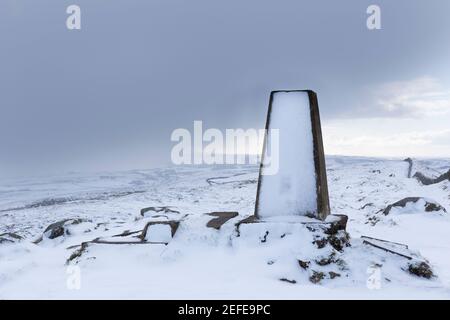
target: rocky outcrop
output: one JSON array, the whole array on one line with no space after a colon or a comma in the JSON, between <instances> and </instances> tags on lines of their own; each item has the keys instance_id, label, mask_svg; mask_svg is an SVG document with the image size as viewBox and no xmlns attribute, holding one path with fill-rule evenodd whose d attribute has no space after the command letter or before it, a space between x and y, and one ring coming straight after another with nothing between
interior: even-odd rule
<instances>
[{"instance_id":1,"label":"rocky outcrop","mask_svg":"<svg viewBox=\"0 0 450 320\"><path fill-rule=\"evenodd\" d=\"M140 213L142 217L143 215L144 217L147 212L163 213L165 214L170 213L176 213L176 214L180 213L179 211L171 209L173 208L169 206L164 206L158 207L154 206L156 207L149 207L141 209Z\"/></svg>"},{"instance_id":2,"label":"rocky outcrop","mask_svg":"<svg viewBox=\"0 0 450 320\"><path fill-rule=\"evenodd\" d=\"M408 264L408 270L411 274L428 279L435 277L431 268L427 263L422 261L412 263Z\"/></svg>"},{"instance_id":3,"label":"rocky outcrop","mask_svg":"<svg viewBox=\"0 0 450 320\"><path fill-rule=\"evenodd\" d=\"M436 178L431 178L426 176L420 172L416 172L413 176L415 178L424 185L429 185L439 183L443 181L448 180L450 181L450 170Z\"/></svg>"},{"instance_id":4,"label":"rocky outcrop","mask_svg":"<svg viewBox=\"0 0 450 320\"><path fill-rule=\"evenodd\" d=\"M45 238L50 239L54 239L65 236L70 234L70 230L69 232L68 226L75 225L79 224L87 221L83 219L65 219L60 221L59 221L49 225L44 231L42 236L34 242L35 244L39 243Z\"/></svg>"},{"instance_id":5,"label":"rocky outcrop","mask_svg":"<svg viewBox=\"0 0 450 320\"><path fill-rule=\"evenodd\" d=\"M442 206L436 202L432 200L423 198L421 197L408 197L391 204L388 206L383 210L383 214L386 215L390 214L391 210L396 207L401 208L405 208L408 204L412 204L416 203L421 200L423 201L424 205L424 211L427 212L436 212L441 211L446 212L446 209Z\"/></svg>"},{"instance_id":6,"label":"rocky outcrop","mask_svg":"<svg viewBox=\"0 0 450 320\"><path fill-rule=\"evenodd\" d=\"M407 177L410 178L411 178L412 173L413 161L411 158L407 158L403 160L406 162L408 162L408 170Z\"/></svg>"},{"instance_id":7,"label":"rocky outcrop","mask_svg":"<svg viewBox=\"0 0 450 320\"><path fill-rule=\"evenodd\" d=\"M414 175L412 175L413 167L413 161L410 157L404 160L404 161L408 162L408 175L407 173L408 178L414 177L412 178L414 178L424 185L430 185L434 184L439 183L446 180L450 181L450 169L445 173L437 177L432 178L427 176L421 172L417 171Z\"/></svg>"},{"instance_id":8,"label":"rocky outcrop","mask_svg":"<svg viewBox=\"0 0 450 320\"><path fill-rule=\"evenodd\" d=\"M2 233L4 234L0 234L0 244L9 243L14 243L19 241L23 239L21 236L15 233Z\"/></svg>"},{"instance_id":9,"label":"rocky outcrop","mask_svg":"<svg viewBox=\"0 0 450 320\"><path fill-rule=\"evenodd\" d=\"M216 218L209 220L206 227L210 228L213 228L217 230L219 230L223 224L224 224L229 220L238 216L238 212L212 212L207 215L211 216Z\"/></svg>"}]
</instances>

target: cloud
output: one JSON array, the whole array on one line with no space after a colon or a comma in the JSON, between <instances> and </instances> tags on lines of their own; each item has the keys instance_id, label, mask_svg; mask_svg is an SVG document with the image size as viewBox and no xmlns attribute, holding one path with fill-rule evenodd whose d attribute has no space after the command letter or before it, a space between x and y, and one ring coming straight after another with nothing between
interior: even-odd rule
<instances>
[{"instance_id":1,"label":"cloud","mask_svg":"<svg viewBox=\"0 0 450 320\"><path fill-rule=\"evenodd\" d=\"M428 156L449 157L450 133L450 129L444 129L442 130L433 130L420 132L416 131L399 133L383 134L383 132L361 134L363 135L341 134L335 131L331 134L324 137L325 148L329 154L361 155L378 156L400 156L404 157L409 156Z\"/></svg>"},{"instance_id":2,"label":"cloud","mask_svg":"<svg viewBox=\"0 0 450 320\"><path fill-rule=\"evenodd\" d=\"M430 77L421 77L412 80L392 82L384 84L375 89L372 95L373 104L366 110L369 114L381 117L406 117L413 118L440 115L450 113L450 92L445 90L437 79Z\"/></svg>"},{"instance_id":3,"label":"cloud","mask_svg":"<svg viewBox=\"0 0 450 320\"><path fill-rule=\"evenodd\" d=\"M415 146L423 146L433 144L450 144L450 129L447 130L443 130L422 132L411 132L399 134L378 136L372 135L367 135L348 137L335 138L331 140L335 146L348 147L360 147L369 145L373 147L392 147Z\"/></svg>"}]
</instances>

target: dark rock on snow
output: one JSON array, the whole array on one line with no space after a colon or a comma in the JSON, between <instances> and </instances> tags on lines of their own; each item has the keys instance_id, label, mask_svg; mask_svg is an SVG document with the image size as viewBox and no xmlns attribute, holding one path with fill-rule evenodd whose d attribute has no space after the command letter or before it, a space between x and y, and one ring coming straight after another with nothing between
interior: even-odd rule
<instances>
[{"instance_id":1,"label":"dark rock on snow","mask_svg":"<svg viewBox=\"0 0 450 320\"><path fill-rule=\"evenodd\" d=\"M408 270L411 274L428 279L432 278L434 276L433 272L431 268L427 263L423 262L413 262L415 263L410 263L408 266Z\"/></svg>"},{"instance_id":2,"label":"dark rock on snow","mask_svg":"<svg viewBox=\"0 0 450 320\"><path fill-rule=\"evenodd\" d=\"M384 209L383 213L384 215L388 215L392 209L392 208L396 207L400 207L404 208L407 204L411 203L415 203L419 201L420 200L424 200L425 204L425 211L427 212L442 211L446 212L445 208L443 207L439 204L431 200L426 200L425 198L419 197L408 197L391 204Z\"/></svg>"},{"instance_id":3,"label":"dark rock on snow","mask_svg":"<svg viewBox=\"0 0 450 320\"><path fill-rule=\"evenodd\" d=\"M313 272L309 279L312 283L316 284L318 283L325 278L325 274L322 272L318 272L313 270Z\"/></svg>"},{"instance_id":4,"label":"dark rock on snow","mask_svg":"<svg viewBox=\"0 0 450 320\"><path fill-rule=\"evenodd\" d=\"M15 233L2 233L4 234L0 234L0 244L5 243L14 243L23 239L21 236Z\"/></svg>"},{"instance_id":5,"label":"dark rock on snow","mask_svg":"<svg viewBox=\"0 0 450 320\"><path fill-rule=\"evenodd\" d=\"M152 211L158 213L180 213L179 211L171 209L171 207L167 206L163 206L159 207L149 207L141 209L140 213L142 217L144 214L150 211Z\"/></svg>"}]
</instances>

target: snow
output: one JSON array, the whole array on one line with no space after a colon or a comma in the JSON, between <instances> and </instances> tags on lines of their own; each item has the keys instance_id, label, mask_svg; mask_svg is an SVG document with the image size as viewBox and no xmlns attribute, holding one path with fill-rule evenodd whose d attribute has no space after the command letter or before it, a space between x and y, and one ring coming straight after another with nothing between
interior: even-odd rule
<instances>
[{"instance_id":1,"label":"snow","mask_svg":"<svg viewBox=\"0 0 450 320\"><path fill-rule=\"evenodd\" d=\"M263 169L259 200L258 215L262 218L279 215L298 215L315 214L317 210L315 166L313 155L313 145L312 128L308 92L276 92L273 96L272 108L270 116L269 130L279 129L279 169L277 173L272 175L265 175L265 169ZM269 133L268 138L268 145L275 143L277 141L272 141Z\"/></svg>"},{"instance_id":2,"label":"snow","mask_svg":"<svg viewBox=\"0 0 450 320\"><path fill-rule=\"evenodd\" d=\"M422 198L414 202L410 202L405 205L405 207L395 207L395 206L391 209L389 213L390 215L409 214L421 213L425 212L425 206L427 202L429 203L438 204L434 200L426 198ZM443 214L444 214L443 210L438 210Z\"/></svg>"},{"instance_id":3,"label":"snow","mask_svg":"<svg viewBox=\"0 0 450 320\"><path fill-rule=\"evenodd\" d=\"M146 241L160 243L168 243L172 239L171 230L170 226L166 224L154 224L156 225L151 225L148 227L145 239Z\"/></svg>"},{"instance_id":4,"label":"snow","mask_svg":"<svg viewBox=\"0 0 450 320\"><path fill-rule=\"evenodd\" d=\"M409 214L390 214L385 216L378 211L403 198L415 196L436 201L450 211L450 181L424 186L407 176L408 164L400 159L380 159L332 156L327 158L327 171L332 213L349 215L348 227L352 246L336 255L346 263L346 270L337 270L335 265L324 266L324 270L342 273L340 278L323 280L320 284L311 284L306 271L299 268L297 260L330 255L330 248L317 250L312 243L312 234L304 230L309 218L301 216L286 218L281 216L267 217L268 223L241 225L239 238L235 232L234 223L254 213L258 166L194 166L93 174L72 173L64 176L2 181L0 187L0 234L13 231L26 239L13 243L0 243L0 299L26 298L53 299L93 299L97 298L134 299L333 299L450 299L450 262L449 215L441 212L424 212L422 208L411 207ZM80 257L67 264L67 260L82 242L97 239L123 241L137 240L136 233L123 238L114 236L127 231L140 231L149 222L159 220L181 220L178 231L168 245L160 244L91 244ZM413 254L420 255L427 259L437 277L427 281L405 271L408 260L364 244L362 235L406 244ZM30 242L40 237L47 226L59 220L85 218L83 223L67 226L70 232L62 237L35 244ZM205 226L212 217L203 214L211 211L237 211L240 215L225 223L219 231ZM169 206L180 213L168 212L165 218L140 215L140 209L152 206ZM367 285L369 268L381 265L381 287L372 291ZM68 288L69 268L75 266L80 268L81 286L79 290ZM437 171L445 170L445 160L426 159L426 166ZM168 236L168 228L154 232L154 236ZM296 280L295 284L284 282L281 278ZM377 217L378 223L370 223L370 217ZM42 201L56 198L66 201ZM41 202L44 206L30 206Z\"/></svg>"}]
</instances>

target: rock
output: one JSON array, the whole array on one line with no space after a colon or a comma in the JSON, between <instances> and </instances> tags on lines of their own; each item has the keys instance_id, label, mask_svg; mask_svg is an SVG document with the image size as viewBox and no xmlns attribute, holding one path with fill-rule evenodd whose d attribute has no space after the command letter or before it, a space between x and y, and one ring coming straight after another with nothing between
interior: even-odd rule
<instances>
[{"instance_id":1,"label":"rock","mask_svg":"<svg viewBox=\"0 0 450 320\"><path fill-rule=\"evenodd\" d=\"M216 218L210 220L207 224L208 229L209 228L213 228L217 230L219 230L223 224L224 224L229 220L238 216L238 212L212 212L207 215L211 216Z\"/></svg>"},{"instance_id":2,"label":"rock","mask_svg":"<svg viewBox=\"0 0 450 320\"><path fill-rule=\"evenodd\" d=\"M53 239L66 235L70 234L68 228L67 230L67 226L79 224L86 221L87 220L81 219L66 219L59 221L49 225L44 231L43 236L49 239ZM43 238L41 238L34 242L39 243L42 239Z\"/></svg>"},{"instance_id":3,"label":"rock","mask_svg":"<svg viewBox=\"0 0 450 320\"><path fill-rule=\"evenodd\" d=\"M428 279L432 278L434 275L432 270L430 266L425 262L415 262L413 263L409 263L408 266L408 270L411 274Z\"/></svg>"},{"instance_id":4,"label":"rock","mask_svg":"<svg viewBox=\"0 0 450 320\"><path fill-rule=\"evenodd\" d=\"M269 234L269 231L266 231L262 239L260 239L261 243L265 243L267 242L267 238Z\"/></svg>"},{"instance_id":5,"label":"rock","mask_svg":"<svg viewBox=\"0 0 450 320\"><path fill-rule=\"evenodd\" d=\"M313 241L314 245L315 243L317 247L319 249L325 248L327 244L331 245L334 249L338 251L342 251L344 247L350 246L350 238L349 234L345 231L344 230L340 230L336 234L330 235L325 236L327 237L320 237L320 236Z\"/></svg>"},{"instance_id":6,"label":"rock","mask_svg":"<svg viewBox=\"0 0 450 320\"><path fill-rule=\"evenodd\" d=\"M15 233L2 233L4 234L0 234L0 244L5 243L14 243L23 239L21 236Z\"/></svg>"},{"instance_id":7,"label":"rock","mask_svg":"<svg viewBox=\"0 0 450 320\"><path fill-rule=\"evenodd\" d=\"M134 231L126 230L121 233L116 235L111 236L114 237L125 237L135 234L141 233L143 231Z\"/></svg>"},{"instance_id":8,"label":"rock","mask_svg":"<svg viewBox=\"0 0 450 320\"><path fill-rule=\"evenodd\" d=\"M328 243L327 238L319 238L312 242L315 244L316 244L317 248L320 249L324 248L327 244Z\"/></svg>"},{"instance_id":9,"label":"rock","mask_svg":"<svg viewBox=\"0 0 450 320\"><path fill-rule=\"evenodd\" d=\"M439 211L443 210L442 211L446 212L446 209L444 208L440 205L436 203L426 203L425 207L425 211L428 212Z\"/></svg>"},{"instance_id":10,"label":"rock","mask_svg":"<svg viewBox=\"0 0 450 320\"><path fill-rule=\"evenodd\" d=\"M345 215L330 215L326 218L325 222L329 224L328 228L324 232L328 234L331 235L337 234L340 230L346 230L346 226L348 221L348 217Z\"/></svg>"},{"instance_id":11,"label":"rock","mask_svg":"<svg viewBox=\"0 0 450 320\"><path fill-rule=\"evenodd\" d=\"M364 210L365 208L374 206L374 204L372 203L366 203L366 204L362 206L359 210Z\"/></svg>"},{"instance_id":12,"label":"rock","mask_svg":"<svg viewBox=\"0 0 450 320\"><path fill-rule=\"evenodd\" d=\"M68 259L67 258L66 264L67 264L77 258L81 257L82 254L87 250L88 244L87 242L83 242L78 250L74 251Z\"/></svg>"},{"instance_id":13,"label":"rock","mask_svg":"<svg viewBox=\"0 0 450 320\"><path fill-rule=\"evenodd\" d=\"M417 179L419 181L424 185L429 185L439 183L443 181L448 180L450 181L450 170L447 171L447 172L443 174L436 178L430 178L426 176L420 172L416 172L413 177Z\"/></svg>"},{"instance_id":14,"label":"rock","mask_svg":"<svg viewBox=\"0 0 450 320\"><path fill-rule=\"evenodd\" d=\"M345 231L340 231L339 234L330 236L327 240L328 240L328 242L334 249L338 251L342 251L344 247L346 247L350 246L350 238L349 234Z\"/></svg>"},{"instance_id":15,"label":"rock","mask_svg":"<svg viewBox=\"0 0 450 320\"><path fill-rule=\"evenodd\" d=\"M333 252L327 257L323 257L315 260L316 264L321 266L325 266L335 262L335 253Z\"/></svg>"},{"instance_id":16,"label":"rock","mask_svg":"<svg viewBox=\"0 0 450 320\"><path fill-rule=\"evenodd\" d=\"M412 159L408 157L409 158L404 159L403 161L407 162L408 164L408 170L407 177L410 178L411 178L413 164L413 160Z\"/></svg>"},{"instance_id":17,"label":"rock","mask_svg":"<svg viewBox=\"0 0 450 320\"><path fill-rule=\"evenodd\" d=\"M309 279L310 281L311 282L315 284L319 283L320 281L324 279L325 275L323 272L318 272L313 270L313 272Z\"/></svg>"},{"instance_id":18,"label":"rock","mask_svg":"<svg viewBox=\"0 0 450 320\"><path fill-rule=\"evenodd\" d=\"M306 261L298 260L299 266L304 269L305 269L305 270L309 268L310 262L311 261Z\"/></svg>"},{"instance_id":19,"label":"rock","mask_svg":"<svg viewBox=\"0 0 450 320\"><path fill-rule=\"evenodd\" d=\"M65 234L65 230L64 225L65 221L61 221L63 222L58 222L49 226L44 232L49 239L54 239L58 237L62 236Z\"/></svg>"},{"instance_id":20,"label":"rock","mask_svg":"<svg viewBox=\"0 0 450 320\"><path fill-rule=\"evenodd\" d=\"M173 207L167 206L163 206L159 207L149 207L141 209L140 213L143 217L147 212L152 211L156 213L180 213L179 211L171 209Z\"/></svg>"},{"instance_id":21,"label":"rock","mask_svg":"<svg viewBox=\"0 0 450 320\"><path fill-rule=\"evenodd\" d=\"M423 198L421 197L408 197L391 204L388 206L383 210L383 214L386 215L390 214L391 210L396 207L404 208L409 204L414 204L418 202L419 201L423 201L424 203L424 211L427 212L432 212L441 211L446 212L446 209L436 202L432 200Z\"/></svg>"},{"instance_id":22,"label":"rock","mask_svg":"<svg viewBox=\"0 0 450 320\"><path fill-rule=\"evenodd\" d=\"M332 271L330 271L329 274L330 279L334 279L334 278L342 276L340 274Z\"/></svg>"},{"instance_id":23,"label":"rock","mask_svg":"<svg viewBox=\"0 0 450 320\"><path fill-rule=\"evenodd\" d=\"M279 281L287 282L291 284L296 284L297 282L298 281L291 279L293 280L285 278L282 278L278 280L281 280Z\"/></svg>"}]
</instances>

